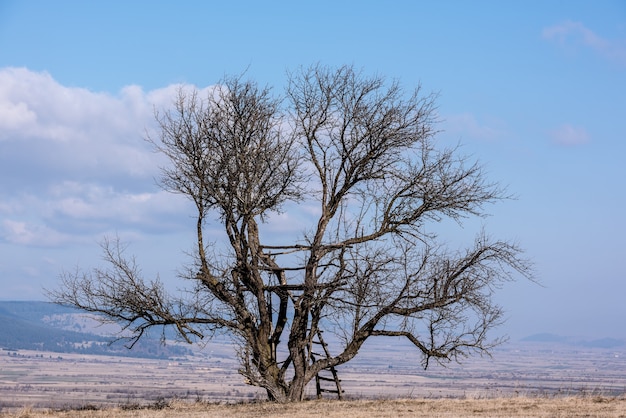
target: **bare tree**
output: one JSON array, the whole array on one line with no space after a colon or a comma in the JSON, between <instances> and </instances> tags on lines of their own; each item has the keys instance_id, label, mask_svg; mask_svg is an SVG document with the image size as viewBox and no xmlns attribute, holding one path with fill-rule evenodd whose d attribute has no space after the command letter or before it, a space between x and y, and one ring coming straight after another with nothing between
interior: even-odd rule
<instances>
[{"instance_id":1,"label":"bare tree","mask_svg":"<svg viewBox=\"0 0 626 418\"><path fill-rule=\"evenodd\" d=\"M197 210L197 250L182 276L194 285L182 298L167 293L160 282L144 280L133 258L126 257L118 240L103 245L108 268L84 272L63 273L61 289L51 292L54 301L104 315L105 319L121 323L135 341L150 327L172 324L189 343L221 330L237 338L242 374L248 383L265 388L270 399L282 402L303 400L306 385L322 371L345 363L355 357L366 340L372 337L404 337L413 344L425 368L431 359L443 363L477 352L486 354L499 340L488 340L487 332L502 321L502 310L491 297L500 284L520 274L531 279L531 267L515 244L491 239L482 232L466 250L449 250L436 236L435 226L447 218L462 223L464 218L484 215L484 205L506 197L497 184L487 182L480 166L458 155L458 149L438 149L434 146L435 96L422 94L419 88L407 95L398 84L379 77L368 77L347 66L336 69L315 66L290 74L285 100L277 100L269 90L237 78L227 78L205 99L196 93L180 91L173 110L157 115L161 136L150 140L171 162L163 171L162 186L191 199ZM268 214L304 200L315 203L319 214L301 239L270 246L260 236ZM226 233L228 251L216 255L204 236L207 222L218 222ZM312 348L325 330L338 336L324 355L316 355Z\"/></svg>"}]
</instances>

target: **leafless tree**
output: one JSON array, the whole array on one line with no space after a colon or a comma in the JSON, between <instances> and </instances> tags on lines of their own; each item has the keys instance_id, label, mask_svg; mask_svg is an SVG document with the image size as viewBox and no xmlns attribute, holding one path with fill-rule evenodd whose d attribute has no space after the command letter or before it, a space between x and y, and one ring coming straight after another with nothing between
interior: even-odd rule
<instances>
[{"instance_id":1,"label":"leafless tree","mask_svg":"<svg viewBox=\"0 0 626 418\"><path fill-rule=\"evenodd\" d=\"M531 278L531 268L515 244L490 238L482 232L466 250L449 250L436 236L436 225L447 218L462 223L466 217L484 216L484 205L507 197L501 187L486 180L480 165L458 155L458 149L435 148L435 95L423 95L419 88L408 95L397 82L366 76L349 66L334 69L317 65L290 74L285 97L277 100L270 90L238 78L226 78L204 99L194 91L180 91L173 110L157 115L160 135L150 140L170 161L163 171L162 186L187 197L195 204L197 243L193 261L182 275L192 285L183 296L168 295L160 281L144 279L133 258L126 257L119 241L104 241L106 268L62 274L61 288L50 293L54 301L104 315L105 319L121 323L135 342L150 326L173 325L188 343L223 330L236 338L241 361L240 371L248 383L265 388L270 399L282 402L303 400L306 386L319 372L348 362L355 357L368 337L403 337L412 343L426 368L431 360L443 363L474 353L487 353L499 340L488 339L487 332L502 321L502 310L491 298L500 284L519 275ZM303 201L316 204L318 214L301 238L269 246L261 237L267 216ZM209 223L221 225L227 238L226 250L216 251L204 236ZM314 357L311 347L324 330L337 336L327 355Z\"/></svg>"}]
</instances>

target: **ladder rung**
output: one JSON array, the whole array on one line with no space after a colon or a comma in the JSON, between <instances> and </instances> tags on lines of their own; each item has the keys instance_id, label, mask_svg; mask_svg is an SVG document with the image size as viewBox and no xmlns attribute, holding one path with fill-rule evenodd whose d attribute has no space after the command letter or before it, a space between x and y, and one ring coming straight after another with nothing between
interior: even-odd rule
<instances>
[{"instance_id":1,"label":"ladder rung","mask_svg":"<svg viewBox=\"0 0 626 418\"><path fill-rule=\"evenodd\" d=\"M321 376L318 375L318 379L320 380L327 381L333 381L334 383L335 379L334 378L330 378Z\"/></svg>"},{"instance_id":2,"label":"ladder rung","mask_svg":"<svg viewBox=\"0 0 626 418\"><path fill-rule=\"evenodd\" d=\"M333 393L337 393L338 395L339 391L338 390L326 389L321 388L320 391L321 392ZM344 389L343 391L342 389L341 393L345 393Z\"/></svg>"}]
</instances>

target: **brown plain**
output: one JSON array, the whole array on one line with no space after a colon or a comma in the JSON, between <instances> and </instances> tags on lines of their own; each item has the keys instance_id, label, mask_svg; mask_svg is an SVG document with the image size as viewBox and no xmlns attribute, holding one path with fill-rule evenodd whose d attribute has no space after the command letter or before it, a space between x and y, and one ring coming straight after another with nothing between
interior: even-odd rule
<instances>
[{"instance_id":1,"label":"brown plain","mask_svg":"<svg viewBox=\"0 0 626 418\"><path fill-rule=\"evenodd\" d=\"M497 349L493 358L470 358L462 365L421 369L417 357L399 342L372 344L348 366L338 370L348 401L326 399L286 405L264 402L265 394L257 388L245 385L237 371L238 366L230 345L225 342L212 342L194 356L172 360L157 360L72 354L47 353L34 351L0 352L0 417L114 417L305 417L309 416L346 417L626 417L626 348L604 349L577 347L551 347L529 344L510 344ZM311 386L306 393L309 398L315 398L315 389Z\"/></svg>"},{"instance_id":2,"label":"brown plain","mask_svg":"<svg viewBox=\"0 0 626 418\"><path fill-rule=\"evenodd\" d=\"M63 411L33 410L26 408L14 413L4 414L0 413L0 417L32 418L45 417L60 418L64 417L83 418L99 417L124 418L128 417L143 418L152 417L156 418L175 417L185 418L208 417L288 417L292 418L320 416L349 418L364 417L428 417L432 418L457 417L601 417L605 418L626 417L626 398L586 397L579 396L560 398L536 398L522 397L487 399L456 399L364 400L342 401L320 400L284 405L269 402L241 404L215 404L174 402L160 410L148 409L127 410L119 408L110 408L102 410Z\"/></svg>"}]
</instances>

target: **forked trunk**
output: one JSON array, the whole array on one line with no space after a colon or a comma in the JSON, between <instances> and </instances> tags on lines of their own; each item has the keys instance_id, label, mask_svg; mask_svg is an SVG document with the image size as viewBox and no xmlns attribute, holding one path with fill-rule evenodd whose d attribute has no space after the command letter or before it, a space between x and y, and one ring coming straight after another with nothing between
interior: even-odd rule
<instances>
[{"instance_id":1,"label":"forked trunk","mask_svg":"<svg viewBox=\"0 0 626 418\"><path fill-rule=\"evenodd\" d=\"M295 376L291 383L288 395L288 402L298 402L304 400L304 396L305 388L308 382L303 374L303 376Z\"/></svg>"},{"instance_id":2,"label":"forked trunk","mask_svg":"<svg viewBox=\"0 0 626 418\"><path fill-rule=\"evenodd\" d=\"M281 378L275 375L270 375L264 376L265 384L263 385L268 397L268 400L280 403L298 402L304 400L306 386L310 379L307 380L305 373L301 371L295 374L290 382L286 382Z\"/></svg>"}]
</instances>

